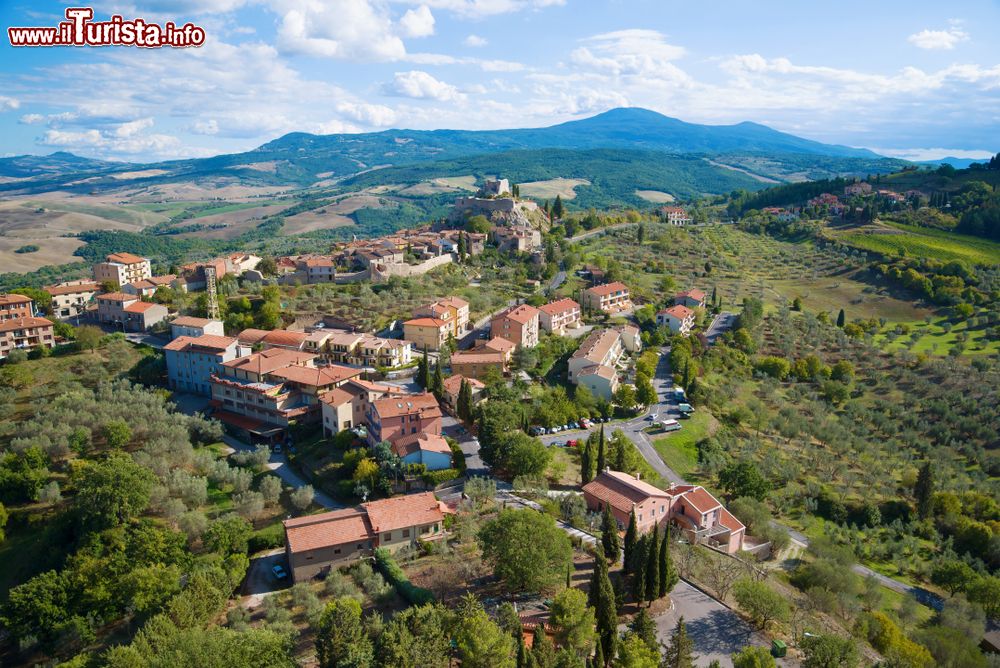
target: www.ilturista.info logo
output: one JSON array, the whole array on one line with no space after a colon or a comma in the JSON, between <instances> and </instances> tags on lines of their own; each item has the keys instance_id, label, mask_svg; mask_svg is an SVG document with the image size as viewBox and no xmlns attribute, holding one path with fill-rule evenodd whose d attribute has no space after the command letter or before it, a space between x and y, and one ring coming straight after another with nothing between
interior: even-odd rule
<instances>
[{"instance_id":1,"label":"www.ilturista.info logo","mask_svg":"<svg viewBox=\"0 0 1000 668\"><path fill-rule=\"evenodd\" d=\"M172 22L161 24L148 22L141 18L126 20L115 14L107 21L92 21L94 14L93 8L71 8L65 10L66 20L53 27L11 27L7 29L10 44L15 47L64 46L131 46L147 48L171 47L178 48L201 46L206 41L205 29L190 23L179 26Z\"/></svg>"}]
</instances>

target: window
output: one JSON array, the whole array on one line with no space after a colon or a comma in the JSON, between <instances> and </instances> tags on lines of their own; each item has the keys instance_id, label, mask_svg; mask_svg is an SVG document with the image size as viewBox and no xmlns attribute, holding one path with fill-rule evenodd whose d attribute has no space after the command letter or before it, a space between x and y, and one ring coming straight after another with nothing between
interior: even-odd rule
<instances>
[{"instance_id":1,"label":"window","mask_svg":"<svg viewBox=\"0 0 1000 668\"><path fill-rule=\"evenodd\" d=\"M410 537L410 529L403 529L402 534L404 538L406 538Z\"/></svg>"},{"instance_id":2,"label":"window","mask_svg":"<svg viewBox=\"0 0 1000 668\"><path fill-rule=\"evenodd\" d=\"M340 554L341 552L341 548L335 548L334 550L334 554Z\"/></svg>"},{"instance_id":3,"label":"window","mask_svg":"<svg viewBox=\"0 0 1000 668\"><path fill-rule=\"evenodd\" d=\"M384 534L383 540L387 541L391 541L392 540L392 536L391 532L388 532Z\"/></svg>"}]
</instances>

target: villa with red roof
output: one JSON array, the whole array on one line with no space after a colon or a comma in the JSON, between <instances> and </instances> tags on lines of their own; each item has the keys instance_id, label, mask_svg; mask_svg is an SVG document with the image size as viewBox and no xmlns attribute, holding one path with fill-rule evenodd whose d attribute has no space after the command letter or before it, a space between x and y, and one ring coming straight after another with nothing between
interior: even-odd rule
<instances>
[{"instance_id":1,"label":"villa with red roof","mask_svg":"<svg viewBox=\"0 0 1000 668\"><path fill-rule=\"evenodd\" d=\"M630 292L628 287L623 283L617 281L610 283L595 286L582 291L581 296L581 305L586 309L608 313L614 313L631 308Z\"/></svg>"},{"instance_id":2,"label":"villa with red roof","mask_svg":"<svg viewBox=\"0 0 1000 668\"><path fill-rule=\"evenodd\" d=\"M657 325L662 326L667 326L672 332L687 335L695 323L695 312L686 306L678 304L658 312L656 316Z\"/></svg>"},{"instance_id":3,"label":"villa with red roof","mask_svg":"<svg viewBox=\"0 0 1000 668\"><path fill-rule=\"evenodd\" d=\"M111 292L96 296L98 322L111 323L121 327L123 331L146 331L163 320L169 315L166 307L160 304L140 301L138 296L120 292Z\"/></svg>"},{"instance_id":4,"label":"villa with red roof","mask_svg":"<svg viewBox=\"0 0 1000 668\"><path fill-rule=\"evenodd\" d=\"M426 393L378 399L370 404L366 417L369 444L374 445L383 441L395 442L399 438L421 433L441 434L443 415L437 400L432 394Z\"/></svg>"},{"instance_id":5,"label":"villa with red roof","mask_svg":"<svg viewBox=\"0 0 1000 668\"><path fill-rule=\"evenodd\" d=\"M626 473L604 470L583 487L584 498L589 509L597 513L609 505L621 531L629 525L631 512L635 511L638 531L644 533L667 524L681 531L691 542L706 542L732 554L743 549L745 526L737 519L710 493L701 486L675 485L665 491Z\"/></svg>"},{"instance_id":6,"label":"villa with red roof","mask_svg":"<svg viewBox=\"0 0 1000 668\"><path fill-rule=\"evenodd\" d=\"M532 348L538 345L539 329L539 310L527 304L521 304L507 309L491 319L491 336L503 338L523 348Z\"/></svg>"},{"instance_id":7,"label":"villa with red roof","mask_svg":"<svg viewBox=\"0 0 1000 668\"><path fill-rule=\"evenodd\" d=\"M569 329L574 329L580 326L581 320L581 308L577 302L568 298L563 298L538 307L540 328L547 332L562 335Z\"/></svg>"},{"instance_id":8,"label":"villa with red roof","mask_svg":"<svg viewBox=\"0 0 1000 668\"><path fill-rule=\"evenodd\" d=\"M682 305L691 308L704 308L706 304L706 293L699 289L692 289L675 294L674 303L678 305Z\"/></svg>"}]
</instances>

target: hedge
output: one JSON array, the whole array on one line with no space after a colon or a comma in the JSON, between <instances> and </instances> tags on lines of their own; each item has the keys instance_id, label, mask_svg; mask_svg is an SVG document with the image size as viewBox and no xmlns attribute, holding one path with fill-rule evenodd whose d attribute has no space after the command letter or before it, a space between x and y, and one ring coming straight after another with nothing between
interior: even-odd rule
<instances>
[{"instance_id":1,"label":"hedge","mask_svg":"<svg viewBox=\"0 0 1000 668\"><path fill-rule=\"evenodd\" d=\"M445 469L425 472L421 477L422 481L429 486L434 487L448 481L458 478L461 474L458 469L453 468Z\"/></svg>"},{"instance_id":2,"label":"hedge","mask_svg":"<svg viewBox=\"0 0 1000 668\"><path fill-rule=\"evenodd\" d=\"M386 548L377 548L374 552L377 567L389 583L393 585L402 598L412 605L424 605L434 603L435 597L431 591L414 585L410 582L401 568Z\"/></svg>"}]
</instances>

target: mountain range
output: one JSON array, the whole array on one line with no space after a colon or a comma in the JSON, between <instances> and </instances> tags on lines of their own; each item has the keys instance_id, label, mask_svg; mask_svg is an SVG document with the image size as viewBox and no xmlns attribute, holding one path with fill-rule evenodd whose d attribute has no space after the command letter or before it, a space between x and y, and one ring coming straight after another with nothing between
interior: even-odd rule
<instances>
[{"instance_id":1,"label":"mountain range","mask_svg":"<svg viewBox=\"0 0 1000 668\"><path fill-rule=\"evenodd\" d=\"M588 118L542 128L479 131L395 129L371 133L319 135L298 132L287 134L250 151L204 158L148 163L118 163L89 159L62 152L44 156L22 156L0 159L0 176L16 179L0 184L0 192L16 193L39 192L58 187L76 191L110 189L142 185L229 177L248 183L303 187L336 183L372 170L470 158L552 150L583 152L598 150L616 150L621 160L647 163L665 160L667 156L699 156L708 162L716 186L684 188L693 192L724 192L728 186L739 187L755 180L798 180L833 175L895 171L905 162L880 156L868 150L815 142L748 121L733 125L704 125L689 123L641 108L619 108ZM576 178L592 178L600 175L578 164ZM502 173L504 165L501 158L492 171ZM123 178L122 172L139 173Z\"/></svg>"}]
</instances>

